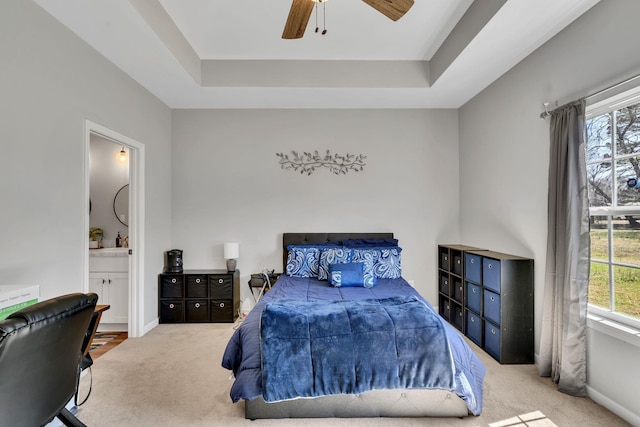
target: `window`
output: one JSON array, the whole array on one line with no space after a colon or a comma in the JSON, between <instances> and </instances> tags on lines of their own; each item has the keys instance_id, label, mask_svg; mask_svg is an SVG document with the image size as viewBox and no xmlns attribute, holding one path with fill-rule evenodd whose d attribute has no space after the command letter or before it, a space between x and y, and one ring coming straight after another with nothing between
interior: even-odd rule
<instances>
[{"instance_id":1,"label":"window","mask_svg":"<svg viewBox=\"0 0 640 427\"><path fill-rule=\"evenodd\" d=\"M640 87L631 98L627 92L616 99L605 100L587 108L586 134L587 144L587 173L589 198L591 253L589 295L590 311L634 327L640 327Z\"/></svg>"}]
</instances>

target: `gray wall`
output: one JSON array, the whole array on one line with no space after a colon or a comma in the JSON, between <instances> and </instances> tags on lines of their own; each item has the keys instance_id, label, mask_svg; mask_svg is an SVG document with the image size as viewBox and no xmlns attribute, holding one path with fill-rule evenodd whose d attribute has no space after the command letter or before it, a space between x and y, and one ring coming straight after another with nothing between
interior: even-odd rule
<instances>
[{"instance_id":1,"label":"gray wall","mask_svg":"<svg viewBox=\"0 0 640 427\"><path fill-rule=\"evenodd\" d=\"M535 304L536 350L538 350L542 308L546 252L549 137L549 122L539 118L544 102L549 102L553 108L557 99L560 105L587 95L640 72L640 58L637 54L637 17L640 12L640 2L633 0L604 0L531 55L460 109L461 235L464 243L535 258ZM594 330L589 330L588 380L591 395L617 412L640 423L637 401L640 390L640 366L627 361L640 359L640 348L620 340L612 339Z\"/></svg>"},{"instance_id":2,"label":"gray wall","mask_svg":"<svg viewBox=\"0 0 640 427\"><path fill-rule=\"evenodd\" d=\"M5 284L39 284L43 300L63 293L83 291L84 281L82 269L84 256L83 245L89 233L81 227L87 207L84 202L85 121L90 120L145 144L146 152L146 188L145 293L145 325L157 319L157 272L163 268L163 251L170 246L170 178L171 112L168 108L31 1L1 1L0 6L0 95L0 142L2 149L0 160L0 237L0 280Z\"/></svg>"},{"instance_id":3,"label":"gray wall","mask_svg":"<svg viewBox=\"0 0 640 427\"><path fill-rule=\"evenodd\" d=\"M282 271L281 233L286 232L392 231L401 242L403 273L435 306L437 289L434 283L437 242L458 242L458 119L456 110L175 110L173 116L173 244L184 251L185 268L223 268L222 244L226 241L240 242L241 291L246 299L249 291L246 285L250 273L259 272L266 267ZM364 171L335 176L326 169L317 170L310 176L281 169L276 153L300 152L318 150L322 155L328 149L331 153L367 155Z\"/></svg>"}]
</instances>

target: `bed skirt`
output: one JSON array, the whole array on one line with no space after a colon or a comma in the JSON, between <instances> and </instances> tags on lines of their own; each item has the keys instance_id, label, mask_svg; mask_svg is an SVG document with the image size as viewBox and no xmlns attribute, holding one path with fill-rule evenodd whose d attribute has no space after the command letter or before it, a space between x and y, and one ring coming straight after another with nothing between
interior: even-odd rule
<instances>
[{"instance_id":1,"label":"bed skirt","mask_svg":"<svg viewBox=\"0 0 640 427\"><path fill-rule=\"evenodd\" d=\"M245 402L245 418L253 420L258 419L299 418L328 418L332 417L343 418L378 417L467 417L468 409L464 401L453 392L442 390L412 390L375 390L356 395L334 395L311 398L305 398L269 403L260 398Z\"/></svg>"}]
</instances>

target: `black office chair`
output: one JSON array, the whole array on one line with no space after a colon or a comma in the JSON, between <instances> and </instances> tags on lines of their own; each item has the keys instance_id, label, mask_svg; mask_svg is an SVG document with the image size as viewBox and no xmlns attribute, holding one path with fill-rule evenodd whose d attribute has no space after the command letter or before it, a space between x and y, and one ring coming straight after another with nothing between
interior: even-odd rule
<instances>
[{"instance_id":1,"label":"black office chair","mask_svg":"<svg viewBox=\"0 0 640 427\"><path fill-rule=\"evenodd\" d=\"M86 426L65 407L75 395L78 385L83 342L98 299L96 294L75 293L58 297L32 305L12 314L6 319L0 322L0 426L25 427L43 426L57 417L67 426Z\"/></svg>"}]
</instances>

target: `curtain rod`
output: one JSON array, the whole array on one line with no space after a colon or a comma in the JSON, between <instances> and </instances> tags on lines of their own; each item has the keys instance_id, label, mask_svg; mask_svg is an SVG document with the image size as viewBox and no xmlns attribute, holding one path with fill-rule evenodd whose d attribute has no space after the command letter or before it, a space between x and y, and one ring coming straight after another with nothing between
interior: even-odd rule
<instances>
[{"instance_id":1,"label":"curtain rod","mask_svg":"<svg viewBox=\"0 0 640 427\"><path fill-rule=\"evenodd\" d=\"M587 100L601 94L619 87L639 78L640 78L640 74L638 74L600 90L590 94L584 97L585 100ZM549 103L545 101L544 105L545 111L540 114L540 118L544 119L552 113L548 109ZM556 100L556 108L558 107L558 103ZM572 102L568 103L569 104Z\"/></svg>"},{"instance_id":2,"label":"curtain rod","mask_svg":"<svg viewBox=\"0 0 640 427\"><path fill-rule=\"evenodd\" d=\"M636 79L640 78L640 74L634 76L605 88L596 92L586 96L585 99L588 99L596 96L618 87L626 84Z\"/></svg>"}]
</instances>

